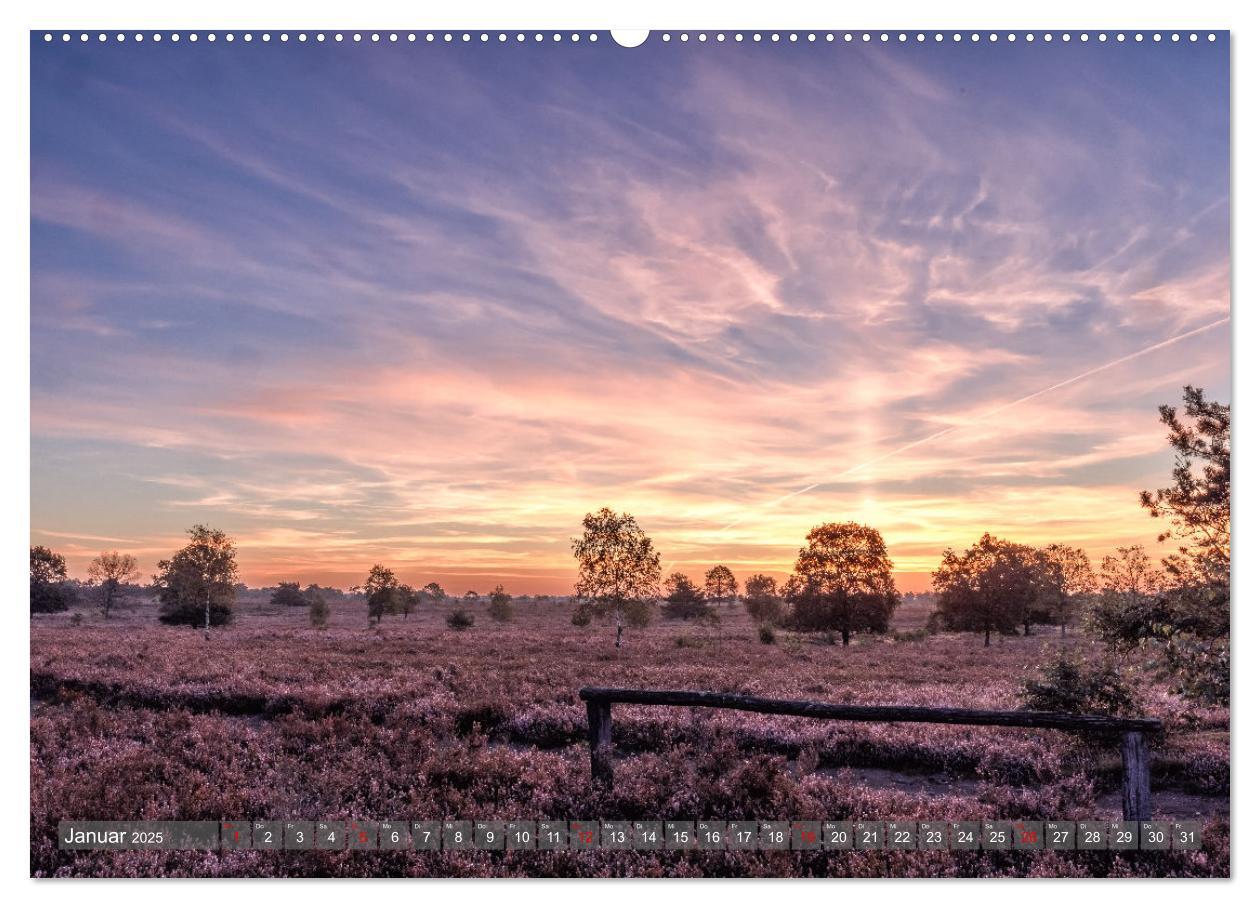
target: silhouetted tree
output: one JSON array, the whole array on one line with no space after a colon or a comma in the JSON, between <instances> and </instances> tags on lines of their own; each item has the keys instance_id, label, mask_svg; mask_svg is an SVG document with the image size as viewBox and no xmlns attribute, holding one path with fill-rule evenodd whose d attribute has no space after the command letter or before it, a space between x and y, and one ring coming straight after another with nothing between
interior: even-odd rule
<instances>
[{"instance_id":1,"label":"silhouetted tree","mask_svg":"<svg viewBox=\"0 0 1260 908\"><path fill-rule=\"evenodd\" d=\"M280 605L288 607L300 607L308 604L298 582L293 582L279 582L270 598L270 603L274 605Z\"/></svg>"},{"instance_id":2,"label":"silhouetted tree","mask_svg":"<svg viewBox=\"0 0 1260 908\"><path fill-rule=\"evenodd\" d=\"M751 617L758 622L778 623L782 617L782 604L776 580L771 576L763 574L753 574L746 579L744 600L746 609Z\"/></svg>"},{"instance_id":3,"label":"silhouetted tree","mask_svg":"<svg viewBox=\"0 0 1260 908\"><path fill-rule=\"evenodd\" d=\"M420 603L423 594L407 584L400 584L395 591L394 598L398 609L403 615L405 620L409 619L409 615Z\"/></svg>"},{"instance_id":4,"label":"silhouetted tree","mask_svg":"<svg viewBox=\"0 0 1260 908\"><path fill-rule=\"evenodd\" d=\"M706 603L704 593L682 572L674 572L664 580L665 596L662 612L668 619L689 620L709 617L712 607Z\"/></svg>"},{"instance_id":5,"label":"silhouetted tree","mask_svg":"<svg viewBox=\"0 0 1260 908\"><path fill-rule=\"evenodd\" d=\"M438 605L440 605L446 601L447 595L442 587L436 582L430 582L423 587L421 591L422 599L427 599Z\"/></svg>"},{"instance_id":6,"label":"silhouetted tree","mask_svg":"<svg viewBox=\"0 0 1260 908\"><path fill-rule=\"evenodd\" d=\"M1089 558L1082 549L1055 543L1044 547L1036 552L1039 564L1040 596L1060 625L1061 635L1065 636L1069 617L1077 608L1095 589L1096 581Z\"/></svg>"},{"instance_id":7,"label":"silhouetted tree","mask_svg":"<svg viewBox=\"0 0 1260 908\"><path fill-rule=\"evenodd\" d=\"M580 611L601 616L612 614L616 628L616 647L620 648L624 625L628 622L633 626L645 625L650 619L651 603L657 595L660 576L659 557L650 540L628 513L618 515L606 507L595 513L584 516L582 537L572 540L572 548L578 563L578 579L575 589Z\"/></svg>"},{"instance_id":8,"label":"silhouetted tree","mask_svg":"<svg viewBox=\"0 0 1260 908\"><path fill-rule=\"evenodd\" d=\"M235 602L237 577L236 552L233 541L222 531L198 524L189 530L190 542L170 559L157 562L158 572L152 581L160 603L159 620L168 624L203 625L208 639L210 627L225 625L231 621Z\"/></svg>"},{"instance_id":9,"label":"silhouetted tree","mask_svg":"<svg viewBox=\"0 0 1260 908\"><path fill-rule=\"evenodd\" d=\"M1116 548L1115 554L1104 556L1101 563L1100 590L1090 614L1088 624L1090 631L1115 651L1137 647L1144 640L1155 635L1155 627L1165 622L1169 617L1164 594L1164 575L1155 568L1153 560L1140 544Z\"/></svg>"},{"instance_id":10,"label":"silhouetted tree","mask_svg":"<svg viewBox=\"0 0 1260 908\"><path fill-rule=\"evenodd\" d=\"M137 560L132 556L115 551L99 554L89 565L88 576L91 581L99 585L103 615L108 618L117 598L120 587L139 578Z\"/></svg>"},{"instance_id":11,"label":"silhouetted tree","mask_svg":"<svg viewBox=\"0 0 1260 908\"><path fill-rule=\"evenodd\" d=\"M375 564L370 570L368 577L363 585L362 590L367 601L369 619L379 625L383 615L395 609L399 583L393 571L380 564Z\"/></svg>"},{"instance_id":12,"label":"silhouetted tree","mask_svg":"<svg viewBox=\"0 0 1260 908\"><path fill-rule=\"evenodd\" d=\"M490 596L489 615L492 620L500 623L510 621L512 616L512 610L511 606L512 598L504 589L502 585L496 585Z\"/></svg>"},{"instance_id":13,"label":"silhouetted tree","mask_svg":"<svg viewBox=\"0 0 1260 908\"><path fill-rule=\"evenodd\" d=\"M323 629L327 624L330 610L327 601L322 593L315 592L306 594L305 599L309 605L309 617L311 625L316 628Z\"/></svg>"},{"instance_id":14,"label":"silhouetted tree","mask_svg":"<svg viewBox=\"0 0 1260 908\"><path fill-rule=\"evenodd\" d=\"M30 613L48 613L66 611L72 605L76 598L75 590L69 585L64 557L43 546L30 546Z\"/></svg>"},{"instance_id":15,"label":"silhouetted tree","mask_svg":"<svg viewBox=\"0 0 1260 908\"><path fill-rule=\"evenodd\" d=\"M933 574L933 588L936 594L938 612L949 629L983 631L985 647L990 645L990 632L1015 633L1031 602L1035 600L1038 590L1038 573L1032 549L996 538L986 532L979 541L960 555L950 548L944 552L941 565Z\"/></svg>"},{"instance_id":16,"label":"silhouetted tree","mask_svg":"<svg viewBox=\"0 0 1260 908\"><path fill-rule=\"evenodd\" d=\"M723 565L717 565L706 572L704 592L707 599L725 604L731 602L738 594L738 586L735 578L730 569Z\"/></svg>"},{"instance_id":17,"label":"silhouetted tree","mask_svg":"<svg viewBox=\"0 0 1260 908\"><path fill-rule=\"evenodd\" d=\"M884 632L899 600L892 576L892 564L880 533L873 528L853 522L824 524L813 528L807 536L807 545L799 551L794 573L785 588L785 599L793 606L789 621L796 629L840 631L844 645L848 647L852 633L865 631Z\"/></svg>"}]
</instances>

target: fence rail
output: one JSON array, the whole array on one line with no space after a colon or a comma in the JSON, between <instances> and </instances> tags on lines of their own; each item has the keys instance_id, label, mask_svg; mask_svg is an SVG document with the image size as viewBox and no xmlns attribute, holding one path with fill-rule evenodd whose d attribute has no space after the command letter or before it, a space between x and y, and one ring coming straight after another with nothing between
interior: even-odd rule
<instances>
[{"instance_id":1,"label":"fence rail","mask_svg":"<svg viewBox=\"0 0 1260 908\"><path fill-rule=\"evenodd\" d=\"M869 722L905 722L1033 728L1120 733L1121 755L1123 769L1122 806L1125 820L1149 820L1151 815L1149 750L1146 736L1160 732L1163 724L1157 719L1026 711L1001 711L909 706L865 706L764 698L725 693L678 690L648 690L592 687L579 690L579 697L587 703L588 725L592 775L596 781L611 784L614 775L611 754L612 727L611 704L717 708L830 720Z\"/></svg>"}]
</instances>

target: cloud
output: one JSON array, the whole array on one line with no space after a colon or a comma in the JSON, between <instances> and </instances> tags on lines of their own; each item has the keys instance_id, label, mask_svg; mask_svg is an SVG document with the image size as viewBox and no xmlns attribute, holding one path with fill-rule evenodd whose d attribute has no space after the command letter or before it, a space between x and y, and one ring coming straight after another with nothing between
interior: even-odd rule
<instances>
[{"instance_id":1,"label":"cloud","mask_svg":"<svg viewBox=\"0 0 1260 908\"><path fill-rule=\"evenodd\" d=\"M558 590L568 586L568 539L585 511L607 504L636 513L669 558L783 571L813 523L853 516L879 524L904 570L925 571L943 546L965 544L985 530L1105 547L1154 537L1132 496L1168 472L1155 409L1191 381L1228 394L1227 332L1204 335L988 418L1003 405L1229 313L1228 191L1225 68L1151 77L1139 100L1124 61L1000 55L986 68L940 49L847 48L650 54L623 72L585 47L565 62L510 56L488 71L462 57L330 56L319 69L295 46L258 61L169 56L158 71L85 53L76 93L37 56L34 80L32 434L62 456L32 467L38 487L125 479L128 507L32 500L33 521L50 540L95 528L159 551L186 523L208 519L238 535L248 576L345 579L384 558L420 575L508 577ZM64 132L69 121L100 140L91 154Z\"/></svg>"}]
</instances>

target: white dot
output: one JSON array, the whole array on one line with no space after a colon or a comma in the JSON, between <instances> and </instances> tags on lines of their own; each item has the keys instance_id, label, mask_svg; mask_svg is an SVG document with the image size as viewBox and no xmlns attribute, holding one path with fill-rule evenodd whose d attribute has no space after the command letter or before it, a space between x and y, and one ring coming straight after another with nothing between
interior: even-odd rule
<instances>
[{"instance_id":1,"label":"white dot","mask_svg":"<svg viewBox=\"0 0 1260 908\"><path fill-rule=\"evenodd\" d=\"M735 36L735 42L742 42L744 39L744 35L741 33L737 33Z\"/></svg>"},{"instance_id":2,"label":"white dot","mask_svg":"<svg viewBox=\"0 0 1260 908\"><path fill-rule=\"evenodd\" d=\"M689 36L687 33L683 33L680 37L681 42L686 42L689 40Z\"/></svg>"},{"instance_id":3,"label":"white dot","mask_svg":"<svg viewBox=\"0 0 1260 908\"><path fill-rule=\"evenodd\" d=\"M705 33L701 33L698 37L698 41L703 42L707 42L707 36Z\"/></svg>"},{"instance_id":4,"label":"white dot","mask_svg":"<svg viewBox=\"0 0 1260 908\"><path fill-rule=\"evenodd\" d=\"M1158 33L1157 33L1153 35L1153 41L1158 42L1162 41L1162 37L1163 36Z\"/></svg>"},{"instance_id":5,"label":"white dot","mask_svg":"<svg viewBox=\"0 0 1260 908\"><path fill-rule=\"evenodd\" d=\"M1213 32L1207 36L1209 42L1213 42L1216 40L1216 36Z\"/></svg>"},{"instance_id":6,"label":"white dot","mask_svg":"<svg viewBox=\"0 0 1260 908\"><path fill-rule=\"evenodd\" d=\"M1192 42L1197 42L1198 38L1198 34L1191 34L1189 37Z\"/></svg>"},{"instance_id":7,"label":"white dot","mask_svg":"<svg viewBox=\"0 0 1260 908\"><path fill-rule=\"evenodd\" d=\"M279 39L283 42L287 42L289 39L289 35L286 33L282 33Z\"/></svg>"},{"instance_id":8,"label":"white dot","mask_svg":"<svg viewBox=\"0 0 1260 908\"><path fill-rule=\"evenodd\" d=\"M135 36L135 40L138 42L143 42L144 38L143 34L137 33ZM68 36L65 36L65 40L68 40Z\"/></svg>"},{"instance_id":9,"label":"white dot","mask_svg":"<svg viewBox=\"0 0 1260 908\"><path fill-rule=\"evenodd\" d=\"M591 42L598 42L598 36L596 33L592 33L588 36Z\"/></svg>"}]
</instances>

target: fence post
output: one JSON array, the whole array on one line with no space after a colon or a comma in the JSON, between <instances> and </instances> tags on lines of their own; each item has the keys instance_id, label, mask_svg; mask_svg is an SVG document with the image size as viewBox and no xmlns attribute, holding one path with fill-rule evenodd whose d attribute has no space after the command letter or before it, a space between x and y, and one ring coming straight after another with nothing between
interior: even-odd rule
<instances>
[{"instance_id":1,"label":"fence post","mask_svg":"<svg viewBox=\"0 0 1260 908\"><path fill-rule=\"evenodd\" d=\"M1130 731L1123 734L1121 753L1123 769L1122 790L1122 807L1124 820L1130 821L1150 820L1152 813L1150 787L1150 776L1149 753L1145 734L1138 731Z\"/></svg>"},{"instance_id":2,"label":"fence post","mask_svg":"<svg viewBox=\"0 0 1260 908\"><path fill-rule=\"evenodd\" d=\"M611 785L613 781L613 769L611 755L612 726L611 719L611 701L604 699L589 699L587 703L588 727L588 737L591 753L591 771L593 781Z\"/></svg>"}]
</instances>

